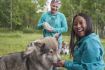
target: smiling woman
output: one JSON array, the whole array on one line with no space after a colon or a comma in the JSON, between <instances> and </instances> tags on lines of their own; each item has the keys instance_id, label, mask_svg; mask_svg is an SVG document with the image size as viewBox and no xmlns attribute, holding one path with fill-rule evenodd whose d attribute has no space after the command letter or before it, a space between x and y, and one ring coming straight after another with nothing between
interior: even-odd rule
<instances>
[{"instance_id":1,"label":"smiling woman","mask_svg":"<svg viewBox=\"0 0 105 70\"><path fill-rule=\"evenodd\" d=\"M80 16L77 16L74 21L74 25L73 28L76 34L77 35L81 37L85 35L85 33L87 26L86 22L84 18Z\"/></svg>"},{"instance_id":2,"label":"smiling woman","mask_svg":"<svg viewBox=\"0 0 105 70\"><path fill-rule=\"evenodd\" d=\"M74 16L72 29L71 33L70 48L71 54L73 58L73 61L68 61L62 60L55 64L54 65L58 67L64 67L68 69L69 70L104 70L104 60L103 58L104 54L104 50L99 38L94 32L93 34L92 27L92 21L91 17L83 13L81 13L77 14L76 16Z\"/></svg>"}]
</instances>

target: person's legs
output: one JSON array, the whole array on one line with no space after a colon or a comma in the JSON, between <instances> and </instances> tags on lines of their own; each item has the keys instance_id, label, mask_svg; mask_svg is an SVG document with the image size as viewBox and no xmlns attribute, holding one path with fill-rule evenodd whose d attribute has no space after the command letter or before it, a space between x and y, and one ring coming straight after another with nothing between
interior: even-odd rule
<instances>
[{"instance_id":1,"label":"person's legs","mask_svg":"<svg viewBox=\"0 0 105 70\"><path fill-rule=\"evenodd\" d=\"M61 70L61 68L59 67L53 67L52 70Z\"/></svg>"},{"instance_id":2,"label":"person's legs","mask_svg":"<svg viewBox=\"0 0 105 70\"><path fill-rule=\"evenodd\" d=\"M52 70L58 70L56 66L55 68L54 65Z\"/></svg>"},{"instance_id":3,"label":"person's legs","mask_svg":"<svg viewBox=\"0 0 105 70\"><path fill-rule=\"evenodd\" d=\"M58 50L59 52L57 53L60 53L62 49L62 42L59 42L58 45Z\"/></svg>"},{"instance_id":4,"label":"person's legs","mask_svg":"<svg viewBox=\"0 0 105 70\"><path fill-rule=\"evenodd\" d=\"M60 55L60 53L62 49L62 42L59 42L58 45L58 52ZM52 70L59 70L59 68L58 67L54 67L54 65Z\"/></svg>"}]
</instances>

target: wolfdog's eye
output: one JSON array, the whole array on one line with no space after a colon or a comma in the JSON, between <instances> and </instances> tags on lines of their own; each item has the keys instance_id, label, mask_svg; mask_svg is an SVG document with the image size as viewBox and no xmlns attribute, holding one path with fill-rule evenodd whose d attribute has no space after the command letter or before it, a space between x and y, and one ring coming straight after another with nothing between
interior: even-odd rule
<instances>
[{"instance_id":1,"label":"wolfdog's eye","mask_svg":"<svg viewBox=\"0 0 105 70\"><path fill-rule=\"evenodd\" d=\"M53 51L50 51L50 53L53 53Z\"/></svg>"},{"instance_id":2,"label":"wolfdog's eye","mask_svg":"<svg viewBox=\"0 0 105 70\"><path fill-rule=\"evenodd\" d=\"M50 49L49 53L53 53L53 51L54 50Z\"/></svg>"}]
</instances>

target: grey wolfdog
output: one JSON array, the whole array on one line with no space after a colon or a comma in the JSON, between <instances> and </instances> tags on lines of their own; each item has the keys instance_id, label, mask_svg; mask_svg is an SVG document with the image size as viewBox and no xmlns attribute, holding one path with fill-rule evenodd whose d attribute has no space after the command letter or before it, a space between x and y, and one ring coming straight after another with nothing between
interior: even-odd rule
<instances>
[{"instance_id":1,"label":"grey wolfdog","mask_svg":"<svg viewBox=\"0 0 105 70\"><path fill-rule=\"evenodd\" d=\"M54 43L52 44L56 43L56 45L52 47L51 47L48 45L47 44L45 41L45 40L46 39L46 40L50 38L45 38L41 39L36 41L31 41L33 42L29 43L27 48L26 51L20 52L18 52L10 54L3 56L0 57L0 70L50 70L52 66L52 63L57 62L60 58L58 53L57 52L57 40L56 42L55 38L51 38L51 39L55 39L54 40L50 42Z\"/></svg>"}]
</instances>

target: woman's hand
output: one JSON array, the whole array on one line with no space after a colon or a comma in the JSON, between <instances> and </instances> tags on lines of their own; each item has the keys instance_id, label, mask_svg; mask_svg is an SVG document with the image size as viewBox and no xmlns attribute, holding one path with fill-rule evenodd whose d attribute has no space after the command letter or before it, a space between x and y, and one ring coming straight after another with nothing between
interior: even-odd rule
<instances>
[{"instance_id":1,"label":"woman's hand","mask_svg":"<svg viewBox=\"0 0 105 70\"><path fill-rule=\"evenodd\" d=\"M53 28L52 25L51 27L49 23L45 22L43 24L44 29L45 29L49 32L53 32Z\"/></svg>"},{"instance_id":2,"label":"woman's hand","mask_svg":"<svg viewBox=\"0 0 105 70\"><path fill-rule=\"evenodd\" d=\"M57 67L64 67L64 62L66 61L63 60L58 61L57 63L53 63L54 66Z\"/></svg>"},{"instance_id":3,"label":"woman's hand","mask_svg":"<svg viewBox=\"0 0 105 70\"><path fill-rule=\"evenodd\" d=\"M45 30L49 31L47 32L53 32L53 28L50 28Z\"/></svg>"}]
</instances>

